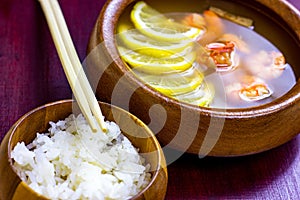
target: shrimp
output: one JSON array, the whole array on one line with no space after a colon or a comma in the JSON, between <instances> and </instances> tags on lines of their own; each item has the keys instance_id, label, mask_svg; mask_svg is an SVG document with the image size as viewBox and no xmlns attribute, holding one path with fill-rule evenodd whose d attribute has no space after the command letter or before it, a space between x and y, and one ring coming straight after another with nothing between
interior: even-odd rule
<instances>
[{"instance_id":1,"label":"shrimp","mask_svg":"<svg viewBox=\"0 0 300 200\"><path fill-rule=\"evenodd\" d=\"M198 42L202 45L206 45L206 44L210 43L218 38L223 34L224 26L220 18L213 11L207 10L203 12L203 16L199 14L194 13L186 16L182 21L183 24L194 27L204 29L202 28L206 27L206 31L203 36L199 38Z\"/></svg>"},{"instance_id":2,"label":"shrimp","mask_svg":"<svg viewBox=\"0 0 300 200\"><path fill-rule=\"evenodd\" d=\"M245 101L256 101L264 99L271 96L273 92L265 82L259 78L254 76L249 76L245 75L247 76L243 76L240 82L236 82L231 84L232 85L227 86L226 91L229 97L236 99L239 97L241 99Z\"/></svg>"},{"instance_id":3,"label":"shrimp","mask_svg":"<svg viewBox=\"0 0 300 200\"><path fill-rule=\"evenodd\" d=\"M287 65L286 66L286 62L285 58L282 53L278 52L271 52L271 55L273 59L273 64L272 64L274 68L281 70L284 70L285 69Z\"/></svg>"},{"instance_id":4,"label":"shrimp","mask_svg":"<svg viewBox=\"0 0 300 200\"><path fill-rule=\"evenodd\" d=\"M236 66L237 68L237 60L235 54L235 45L234 43L230 41L225 41L227 42L215 42L207 44L206 47L207 50L210 54L210 56L213 60L217 68L217 71L221 71L219 72L233 70Z\"/></svg>"},{"instance_id":5,"label":"shrimp","mask_svg":"<svg viewBox=\"0 0 300 200\"><path fill-rule=\"evenodd\" d=\"M224 32L224 25L222 22L222 21L218 15L211 11L207 10L203 12L203 16L206 23L206 27L207 31L206 32L198 41L201 45L205 45L210 43L214 41L220 37Z\"/></svg>"},{"instance_id":6,"label":"shrimp","mask_svg":"<svg viewBox=\"0 0 300 200\"><path fill-rule=\"evenodd\" d=\"M239 95L241 98L242 99L246 101L255 101L263 99L268 97L271 96L273 92L272 91L265 83L261 82L254 82L250 84L243 88L239 91Z\"/></svg>"},{"instance_id":7,"label":"shrimp","mask_svg":"<svg viewBox=\"0 0 300 200\"><path fill-rule=\"evenodd\" d=\"M206 23L203 16L199 14L195 13L193 13L188 15L182 20L182 23L185 25L194 27L202 29L206 26Z\"/></svg>"},{"instance_id":8,"label":"shrimp","mask_svg":"<svg viewBox=\"0 0 300 200\"><path fill-rule=\"evenodd\" d=\"M216 69L217 67L215 63L216 63L212 56L210 56L210 52L205 48L204 47L218 38L223 34L224 26L220 18L213 12L209 10L203 11L203 15L198 14L194 13L191 14L186 16L182 21L183 24L194 27L203 29L204 28L206 29L205 33L200 37L198 39L197 54L198 54L197 58L197 62L201 64L204 64L211 67L212 68Z\"/></svg>"},{"instance_id":9,"label":"shrimp","mask_svg":"<svg viewBox=\"0 0 300 200\"><path fill-rule=\"evenodd\" d=\"M229 41L234 42L237 47L238 50L242 52L247 54L251 52L250 51L248 44L239 37L237 35L229 33L225 33L227 34L223 34L219 39L218 37L218 41L222 42L223 41Z\"/></svg>"},{"instance_id":10,"label":"shrimp","mask_svg":"<svg viewBox=\"0 0 300 200\"><path fill-rule=\"evenodd\" d=\"M282 75L283 72L287 65L284 57L282 53L273 51L272 52L260 51L260 52L254 55L249 57L250 58L246 60L247 71L248 70L251 74L256 75L264 79L273 79L278 77Z\"/></svg>"}]
</instances>

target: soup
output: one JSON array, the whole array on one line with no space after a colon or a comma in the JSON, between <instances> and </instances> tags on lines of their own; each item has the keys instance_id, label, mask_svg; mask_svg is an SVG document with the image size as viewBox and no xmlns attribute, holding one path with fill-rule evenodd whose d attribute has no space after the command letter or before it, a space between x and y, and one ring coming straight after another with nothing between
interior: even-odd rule
<instances>
[{"instance_id":1,"label":"soup","mask_svg":"<svg viewBox=\"0 0 300 200\"><path fill-rule=\"evenodd\" d=\"M231 15L235 19L246 19L247 27L221 17L209 7L198 13L177 12L160 14L157 10L151 8L147 10L147 3L140 2L129 8L127 13L121 17L118 27L120 37L119 48L122 57L136 75L155 89L172 98L188 103L200 106L223 108L236 108L256 106L270 102L288 92L296 82L296 78L292 68L288 61L287 56L281 53L280 49L263 36L256 32L256 20L252 27L252 19ZM147 27L142 27L138 17L144 17L146 12L152 19L148 21L154 24ZM197 32L193 37L193 45L184 38L179 38L178 30L189 36ZM154 26L164 20L163 27L154 27ZM176 26L176 32L169 27ZM226 12L223 17L229 16ZM184 25L178 29L179 24ZM198 32L192 28L197 28Z\"/></svg>"},{"instance_id":2,"label":"soup","mask_svg":"<svg viewBox=\"0 0 300 200\"><path fill-rule=\"evenodd\" d=\"M234 53L233 58L232 69L225 69L221 66L218 75L212 74L213 79L220 78L219 82L223 83L222 87L215 84L216 90L214 101L209 105L212 107L219 107L223 105L227 107L245 107L254 106L270 102L288 92L296 83L296 77L290 64L286 62L285 57L276 46L253 30L224 19L222 19L222 23L224 26L224 34L218 39L228 42L232 41L239 46ZM256 94L243 95L243 92L259 92L259 89L255 89L254 86L263 86L265 91L261 91L265 95L255 96ZM208 76L206 80L210 81ZM212 44L219 44L217 43L209 43Z\"/></svg>"}]
</instances>

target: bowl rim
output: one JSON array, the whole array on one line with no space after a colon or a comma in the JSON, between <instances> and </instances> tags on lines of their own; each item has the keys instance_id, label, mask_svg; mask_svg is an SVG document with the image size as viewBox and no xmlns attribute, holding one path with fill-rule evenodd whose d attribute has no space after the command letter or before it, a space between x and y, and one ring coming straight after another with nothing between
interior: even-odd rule
<instances>
[{"instance_id":1,"label":"bowl rim","mask_svg":"<svg viewBox=\"0 0 300 200\"><path fill-rule=\"evenodd\" d=\"M100 13L96 26L98 34L101 33L100 41L103 42L107 55L110 56L113 61L131 84L136 84L148 93L150 93L154 96L172 104L177 107L183 107L191 110L195 110L203 115L224 118L249 118L272 114L280 111L300 101L300 79L296 80L296 84L286 93L280 97L268 103L256 106L243 108L219 108L201 107L183 102L170 98L147 85L137 78L130 71L124 62L120 57L113 35L115 34L115 25L123 11L127 6L137 0L108 0L103 7ZM279 2L292 12L299 16L300 16L300 12L287 1L285 0ZM263 6L266 7L260 0L255 0ZM291 25L284 19L283 19L287 25ZM300 34L298 34L298 39L300 42ZM115 58L113 60L111 55ZM300 24L300 17L299 21Z\"/></svg>"},{"instance_id":2,"label":"bowl rim","mask_svg":"<svg viewBox=\"0 0 300 200\"><path fill-rule=\"evenodd\" d=\"M135 195L129 199L139 199L141 195L142 195L150 188L151 188L157 179L161 170L166 169L166 165L164 161L165 159L164 154L160 145L160 144L151 129L143 122L139 118L127 111L119 107L102 101L98 101L98 103L108 107L111 109L116 109L121 112L125 113L132 119L137 123L141 125L149 137L152 141L155 147L155 152L157 159L156 161L157 163L154 169L151 170L151 179L149 183L139 192ZM27 117L39 111L47 108L53 106L60 104L67 104L77 102L73 99L63 99L65 100L60 100L52 102L47 103L43 105L37 107L29 111L19 118L12 126L7 133L9 136L7 146L7 156L10 168L12 169L19 181L17 185L22 184L20 183L25 183L25 187L36 195L39 196L44 197L28 186L28 184L24 182L18 174L13 164L13 160L10 155L13 148L12 143L12 139L14 135L20 124L22 124Z\"/></svg>"}]
</instances>

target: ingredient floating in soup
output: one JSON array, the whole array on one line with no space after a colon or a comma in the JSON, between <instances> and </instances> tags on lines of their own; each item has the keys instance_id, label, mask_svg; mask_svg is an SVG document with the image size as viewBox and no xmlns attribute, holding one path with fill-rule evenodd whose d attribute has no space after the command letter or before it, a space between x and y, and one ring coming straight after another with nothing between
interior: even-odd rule
<instances>
[{"instance_id":1,"label":"ingredient floating in soup","mask_svg":"<svg viewBox=\"0 0 300 200\"><path fill-rule=\"evenodd\" d=\"M14 162L14 166L18 174L24 182L28 184L30 188L50 199L129 199L138 193L147 186L151 178L151 174L146 171L150 169L149 164L145 164L145 160L138 153L131 143L121 132L117 124L106 121L108 129L107 133L93 133L88 124L82 115L75 116L71 115L64 120L61 120L55 123L50 121L51 126L48 133L38 133L35 139L29 144L25 146L24 142L18 142L11 153L11 157Z\"/></svg>"},{"instance_id":2,"label":"ingredient floating in soup","mask_svg":"<svg viewBox=\"0 0 300 200\"><path fill-rule=\"evenodd\" d=\"M141 0L135 4L130 14L130 21L118 23L118 33L117 38L118 48L122 58L130 67L135 75L147 84L165 95L183 102L199 106L222 108L238 108L256 106L270 102L288 92L297 82L291 66L287 63L283 54L269 41L254 31L253 20L240 16L236 16L218 8L212 7L202 13L160 13Z\"/></svg>"}]
</instances>

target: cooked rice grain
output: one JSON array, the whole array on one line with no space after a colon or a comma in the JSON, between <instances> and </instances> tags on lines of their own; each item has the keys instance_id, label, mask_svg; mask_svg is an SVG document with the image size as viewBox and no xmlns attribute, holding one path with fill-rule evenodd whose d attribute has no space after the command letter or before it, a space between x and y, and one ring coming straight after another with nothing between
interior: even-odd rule
<instances>
[{"instance_id":1,"label":"cooked rice grain","mask_svg":"<svg viewBox=\"0 0 300 200\"><path fill-rule=\"evenodd\" d=\"M127 199L135 195L145 187L150 182L149 164L145 166L145 160L138 153L127 138L123 136L117 124L113 122L106 122L108 129L108 133L93 133L82 115L75 116L71 115L64 120L56 122L50 122L49 132L41 134L39 132L33 142L25 146L24 142L19 142L10 154L14 161L14 166L22 180L26 182L35 191L51 199Z\"/></svg>"}]
</instances>

